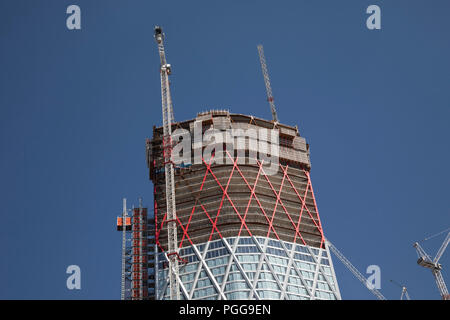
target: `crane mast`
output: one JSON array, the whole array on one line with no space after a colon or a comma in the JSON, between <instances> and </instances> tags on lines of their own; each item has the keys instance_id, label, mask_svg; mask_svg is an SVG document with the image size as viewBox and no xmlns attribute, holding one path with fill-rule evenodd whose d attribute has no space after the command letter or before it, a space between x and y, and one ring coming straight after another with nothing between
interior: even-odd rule
<instances>
[{"instance_id":1,"label":"crane mast","mask_svg":"<svg viewBox=\"0 0 450 320\"><path fill-rule=\"evenodd\" d=\"M400 300L403 300L405 296L406 300L411 300L411 299L407 290L407 287L404 285L400 284L397 282L393 280L389 280L393 283L401 288L402 288L402 292L400 298Z\"/></svg>"},{"instance_id":2,"label":"crane mast","mask_svg":"<svg viewBox=\"0 0 450 320\"><path fill-rule=\"evenodd\" d=\"M267 95L267 99L270 105L272 115L272 119L274 122L278 122L278 119L273 96L268 72L263 47L262 45L258 45L257 47L259 55L261 66L265 84Z\"/></svg>"},{"instance_id":3,"label":"crane mast","mask_svg":"<svg viewBox=\"0 0 450 320\"><path fill-rule=\"evenodd\" d=\"M172 160L172 136L173 111L169 83L169 76L171 72L171 67L166 60L164 46L164 35L161 27L156 26L154 30L154 34L158 47L161 66L160 65L161 88L162 104L163 126L163 151L165 170L166 201L168 237L168 246L167 257L169 261L169 272L170 300L179 300L180 298L178 275L179 271L177 243L177 218L176 213L175 190L174 168Z\"/></svg>"}]
</instances>

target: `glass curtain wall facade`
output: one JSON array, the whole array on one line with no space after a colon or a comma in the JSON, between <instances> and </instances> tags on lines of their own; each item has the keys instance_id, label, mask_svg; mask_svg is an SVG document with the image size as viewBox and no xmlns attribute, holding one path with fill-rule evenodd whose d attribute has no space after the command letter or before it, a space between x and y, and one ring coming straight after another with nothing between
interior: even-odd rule
<instances>
[{"instance_id":1,"label":"glass curtain wall facade","mask_svg":"<svg viewBox=\"0 0 450 320\"><path fill-rule=\"evenodd\" d=\"M196 246L190 246L180 250L180 256L187 262L180 268L181 294L181 299L194 300L199 299L216 300L225 299L229 300L246 299L271 299L310 300L311 298L325 300L335 300L341 298L328 249L319 249L268 238L258 237L244 237L234 238L230 237L209 242ZM167 299L169 294L167 283L167 260L164 253L158 253L157 282L156 289L158 299Z\"/></svg>"}]
</instances>

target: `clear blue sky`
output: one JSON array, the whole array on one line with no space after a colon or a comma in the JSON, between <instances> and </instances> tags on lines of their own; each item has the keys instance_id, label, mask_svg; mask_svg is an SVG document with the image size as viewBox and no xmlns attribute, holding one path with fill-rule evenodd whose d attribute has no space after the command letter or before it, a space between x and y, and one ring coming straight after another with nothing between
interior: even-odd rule
<instances>
[{"instance_id":1,"label":"clear blue sky","mask_svg":"<svg viewBox=\"0 0 450 320\"><path fill-rule=\"evenodd\" d=\"M450 226L450 125L450 60L449 22L450 2L444 0L416 1L343 0L339 1L108 1L31 1L5 0L0 2L0 200L2 228L0 235L0 298L54 299L120 299L120 234L115 231L115 217L120 213L122 196L135 203L141 195L146 205L152 205L152 185L148 178L145 160L145 138L151 136L153 125L161 123L159 60L153 36L153 26L158 23L164 27L168 60L173 66L172 86L175 117L179 120L193 119L198 111L215 108L270 118L256 47L260 42L264 45L280 121L297 126L311 146L312 179L326 236L363 272L371 264L380 265L382 273L382 291L388 298L399 299L401 289L391 284L388 279L406 283L413 298L428 299L440 298L431 273L416 265L416 254L411 243ZM334 258L338 280L343 297L349 299L373 299L372 295ZM365 27L365 9L371 4L380 5L382 12L382 30L370 31ZM73 292L66 289L66 266L78 264L82 272L82 290ZM71 3L81 6L82 30L69 32L66 27L66 9ZM425 247L433 256L444 237L424 242ZM443 275L449 284L450 251L441 259L447 270Z\"/></svg>"}]
</instances>

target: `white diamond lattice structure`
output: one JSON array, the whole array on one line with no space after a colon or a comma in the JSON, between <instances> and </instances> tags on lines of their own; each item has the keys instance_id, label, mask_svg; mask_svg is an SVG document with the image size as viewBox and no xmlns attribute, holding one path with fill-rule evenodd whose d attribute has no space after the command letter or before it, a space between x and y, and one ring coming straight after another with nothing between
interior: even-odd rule
<instances>
[{"instance_id":1,"label":"white diamond lattice structure","mask_svg":"<svg viewBox=\"0 0 450 320\"><path fill-rule=\"evenodd\" d=\"M179 275L181 298L189 300L201 300L274 299L309 300L313 299L328 300L340 300L341 298L329 251L327 247L323 249L261 237L230 237L187 247L180 250L180 255L187 263L181 267ZM157 276L156 287L156 299L167 299L169 294L167 276L167 260L164 253L158 253L155 267Z\"/></svg>"}]
</instances>

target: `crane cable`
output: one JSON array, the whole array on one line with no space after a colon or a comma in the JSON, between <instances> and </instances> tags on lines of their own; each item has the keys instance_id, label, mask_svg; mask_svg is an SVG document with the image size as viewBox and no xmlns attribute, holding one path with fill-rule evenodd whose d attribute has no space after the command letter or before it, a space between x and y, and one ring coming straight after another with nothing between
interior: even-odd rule
<instances>
[{"instance_id":1,"label":"crane cable","mask_svg":"<svg viewBox=\"0 0 450 320\"><path fill-rule=\"evenodd\" d=\"M421 241L426 241L435 237L446 232L450 230L450 227L442 231L428 237L427 237Z\"/></svg>"}]
</instances>

